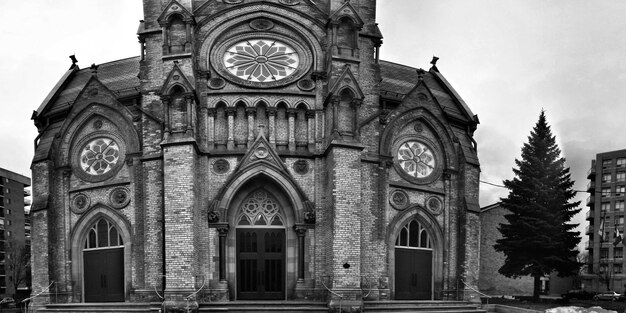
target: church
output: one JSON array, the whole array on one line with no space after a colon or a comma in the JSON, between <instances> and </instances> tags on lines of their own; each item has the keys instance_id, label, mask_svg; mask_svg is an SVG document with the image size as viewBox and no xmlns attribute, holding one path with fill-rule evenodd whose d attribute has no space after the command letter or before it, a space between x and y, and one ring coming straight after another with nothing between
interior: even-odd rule
<instances>
[{"instance_id":1,"label":"church","mask_svg":"<svg viewBox=\"0 0 626 313\"><path fill-rule=\"evenodd\" d=\"M376 23L376 0L143 0L144 16L138 27L139 56L81 68L73 56L71 66L31 116L38 131L33 162L32 241L33 303L42 313L57 306L114 303L120 307L160 302L167 312L197 311L214 304L269 301L322 303L333 309L361 309L368 301L405 300L468 300L476 295L479 269L480 227L478 197L480 168L474 134L479 120L438 69L434 58L428 71L379 60L383 37Z\"/></svg>"}]
</instances>

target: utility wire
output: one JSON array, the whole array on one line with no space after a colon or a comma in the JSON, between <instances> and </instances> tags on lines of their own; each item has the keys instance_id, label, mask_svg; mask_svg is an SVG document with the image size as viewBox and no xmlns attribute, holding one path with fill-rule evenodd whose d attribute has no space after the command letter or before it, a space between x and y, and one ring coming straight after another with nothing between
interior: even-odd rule
<instances>
[{"instance_id":1,"label":"utility wire","mask_svg":"<svg viewBox=\"0 0 626 313\"><path fill-rule=\"evenodd\" d=\"M496 187L508 189L506 186L489 182L481 180L480 179L480 183L482 183ZM581 193L589 193L588 191L580 190L573 190L574 192ZM602 191L600 190L593 192L596 194L602 194ZM617 192L610 191L607 196L613 194L617 193ZM603 194L607 194L606 192ZM621 192L620 192L619 193L623 193Z\"/></svg>"}]
</instances>

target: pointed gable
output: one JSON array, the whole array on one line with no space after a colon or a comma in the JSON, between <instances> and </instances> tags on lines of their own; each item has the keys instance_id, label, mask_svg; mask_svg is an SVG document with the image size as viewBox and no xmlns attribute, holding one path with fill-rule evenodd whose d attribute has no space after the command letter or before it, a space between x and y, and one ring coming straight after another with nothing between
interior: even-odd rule
<instances>
[{"instance_id":1,"label":"pointed gable","mask_svg":"<svg viewBox=\"0 0 626 313\"><path fill-rule=\"evenodd\" d=\"M354 24L360 28L365 24L355 9L351 4L350 1L346 1L346 2L330 16L330 22L338 22L341 18L347 17L352 20Z\"/></svg>"},{"instance_id":2,"label":"pointed gable","mask_svg":"<svg viewBox=\"0 0 626 313\"><path fill-rule=\"evenodd\" d=\"M235 172L242 171L251 166L261 163L272 166L276 168L285 175L291 176L286 166L272 146L262 133L264 132L259 132L259 135L242 159L241 161L235 170Z\"/></svg>"},{"instance_id":3,"label":"pointed gable","mask_svg":"<svg viewBox=\"0 0 626 313\"><path fill-rule=\"evenodd\" d=\"M364 94L351 70L349 66L346 65L342 73L335 79L331 80L331 86L330 91L329 89L330 94L336 95L340 94L338 93L345 88L348 88L354 92L355 98L360 99L364 99Z\"/></svg>"},{"instance_id":4,"label":"pointed gable","mask_svg":"<svg viewBox=\"0 0 626 313\"><path fill-rule=\"evenodd\" d=\"M161 88L160 93L164 95L169 94L173 87L178 86L182 87L186 92L191 92L195 90L194 85L187 77L183 72L176 62L175 62L173 67Z\"/></svg>"},{"instance_id":5,"label":"pointed gable","mask_svg":"<svg viewBox=\"0 0 626 313\"><path fill-rule=\"evenodd\" d=\"M168 3L163 11L157 20L161 26L166 25L170 20L172 16L177 15L181 17L183 21L193 21L193 15L185 7L175 0L173 0Z\"/></svg>"}]
</instances>

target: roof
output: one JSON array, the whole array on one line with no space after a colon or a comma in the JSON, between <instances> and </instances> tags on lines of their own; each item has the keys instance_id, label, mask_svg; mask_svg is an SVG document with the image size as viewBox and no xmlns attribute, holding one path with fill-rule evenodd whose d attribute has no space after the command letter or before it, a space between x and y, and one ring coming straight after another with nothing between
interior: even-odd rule
<instances>
[{"instance_id":1,"label":"roof","mask_svg":"<svg viewBox=\"0 0 626 313\"><path fill-rule=\"evenodd\" d=\"M132 57L101 64L98 66L97 73L98 79L110 90L119 97L139 93L140 82L138 78L139 70L139 57ZM37 114L48 113L53 113L64 110L71 106L92 75L91 68L79 69L75 67L67 71L37 110Z\"/></svg>"},{"instance_id":2,"label":"roof","mask_svg":"<svg viewBox=\"0 0 626 313\"><path fill-rule=\"evenodd\" d=\"M481 213L495 209L502 208L501 203L502 202L497 202L490 205L483 207L480 209Z\"/></svg>"},{"instance_id":3,"label":"roof","mask_svg":"<svg viewBox=\"0 0 626 313\"><path fill-rule=\"evenodd\" d=\"M424 82L443 109L448 114L463 120L469 120L474 121L474 114L463 100L447 81L443 75L436 70L432 69L424 73L423 78ZM402 99L407 94L414 88L418 81L418 76L417 69L412 67L382 60L379 62L381 71L382 81L380 86L381 90L381 94L390 96L394 98Z\"/></svg>"}]
</instances>

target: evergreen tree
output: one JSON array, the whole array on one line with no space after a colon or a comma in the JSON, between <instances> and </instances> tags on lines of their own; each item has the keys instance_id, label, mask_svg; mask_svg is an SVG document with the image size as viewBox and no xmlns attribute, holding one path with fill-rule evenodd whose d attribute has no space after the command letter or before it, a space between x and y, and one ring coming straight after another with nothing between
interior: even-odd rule
<instances>
[{"instance_id":1,"label":"evergreen tree","mask_svg":"<svg viewBox=\"0 0 626 313\"><path fill-rule=\"evenodd\" d=\"M578 206L581 202L570 202L576 194L570 175L569 168L565 168L565 159L560 156L561 152L547 123L544 110L542 111L536 124L522 149L522 160L515 160L518 169L512 169L516 177L511 180L505 180L504 184L510 191L506 198L501 198L502 206L509 210L510 214L504 215L509 224L500 224L499 229L503 236L494 246L495 250L505 253L505 262L498 272L508 277L532 276L534 280L533 298L538 301L541 284L540 278L556 270L561 277L576 274L580 266L577 260L577 246L580 240L579 232L572 231L579 225L568 222L580 211Z\"/></svg>"}]
</instances>

